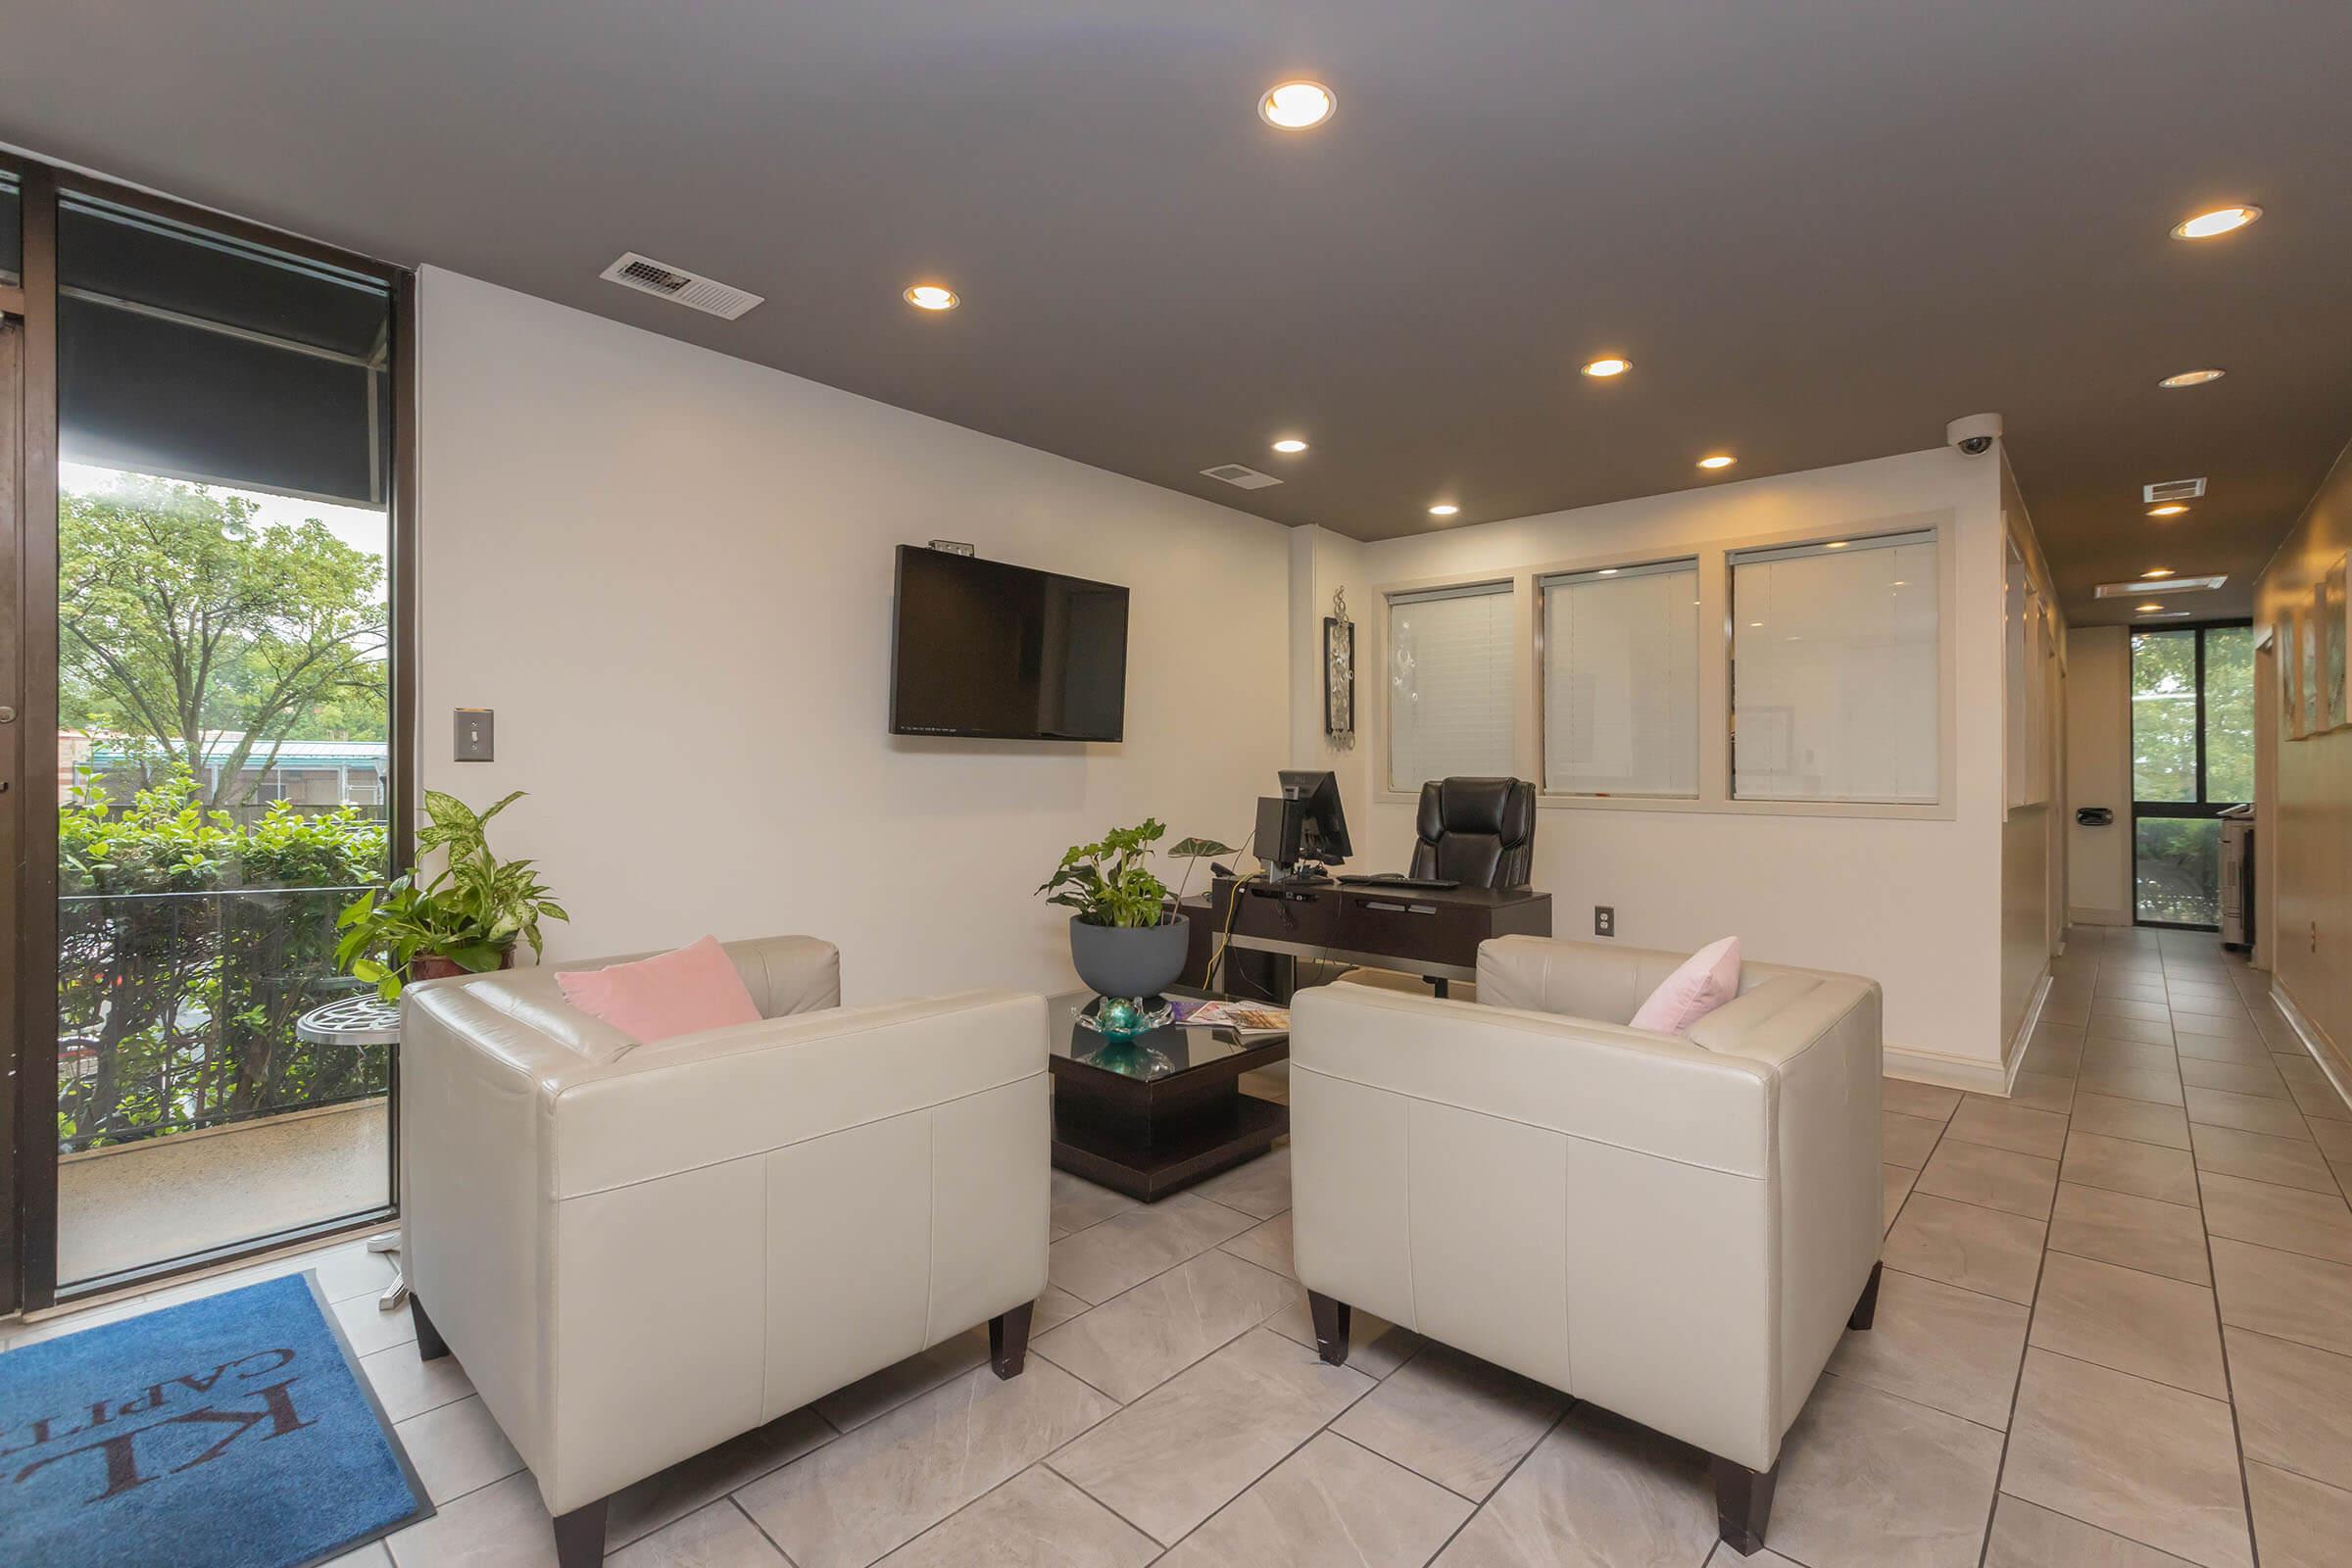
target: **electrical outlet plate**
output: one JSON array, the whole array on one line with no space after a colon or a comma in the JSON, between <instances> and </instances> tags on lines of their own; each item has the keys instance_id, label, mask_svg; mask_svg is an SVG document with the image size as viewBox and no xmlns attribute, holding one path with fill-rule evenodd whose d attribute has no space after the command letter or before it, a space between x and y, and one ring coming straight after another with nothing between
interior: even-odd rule
<instances>
[{"instance_id":1,"label":"electrical outlet plate","mask_svg":"<svg viewBox=\"0 0 2352 1568\"><path fill-rule=\"evenodd\" d=\"M1615 915L1613 906L1597 906L1594 908L1594 934L1603 937L1613 937L1615 933Z\"/></svg>"}]
</instances>

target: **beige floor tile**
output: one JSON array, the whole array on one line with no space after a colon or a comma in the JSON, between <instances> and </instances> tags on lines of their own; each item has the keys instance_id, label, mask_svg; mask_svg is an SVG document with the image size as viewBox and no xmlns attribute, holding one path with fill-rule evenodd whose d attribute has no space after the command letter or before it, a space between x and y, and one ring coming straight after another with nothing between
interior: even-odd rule
<instances>
[{"instance_id":1,"label":"beige floor tile","mask_svg":"<svg viewBox=\"0 0 2352 1568\"><path fill-rule=\"evenodd\" d=\"M2316 1144L2202 1123L2193 1126L2195 1160L2200 1171L2212 1171L2322 1193L2338 1193L2337 1182Z\"/></svg>"},{"instance_id":2,"label":"beige floor tile","mask_svg":"<svg viewBox=\"0 0 2352 1568\"><path fill-rule=\"evenodd\" d=\"M2352 1488L2352 1357L2232 1327L2228 1332L2229 1357L2245 1458L2281 1467L2339 1488Z\"/></svg>"},{"instance_id":3,"label":"beige floor tile","mask_svg":"<svg viewBox=\"0 0 2352 1568\"><path fill-rule=\"evenodd\" d=\"M416 1340L413 1313L405 1309L386 1313L379 1310L373 1297L359 1297L331 1304L329 1309L357 1355L364 1357Z\"/></svg>"},{"instance_id":4,"label":"beige floor tile","mask_svg":"<svg viewBox=\"0 0 2352 1568\"><path fill-rule=\"evenodd\" d=\"M2077 1089L2073 1073L2062 1074L2026 1070L2018 1073L2012 1084L2009 1103L2025 1108L2064 1115L2069 1112Z\"/></svg>"},{"instance_id":5,"label":"beige floor tile","mask_svg":"<svg viewBox=\"0 0 2352 1568\"><path fill-rule=\"evenodd\" d=\"M2192 1146L2183 1109L2087 1091L2080 1086L2070 1113L2071 1131L2091 1133L2184 1150Z\"/></svg>"},{"instance_id":6,"label":"beige floor tile","mask_svg":"<svg viewBox=\"0 0 2352 1568\"><path fill-rule=\"evenodd\" d=\"M2174 1023L2176 1042L2186 1035L2240 1040L2253 1040L2262 1038L2260 1027L2241 1011L2235 1014L2208 1015L2184 1011L2176 1006L2174 1010Z\"/></svg>"},{"instance_id":7,"label":"beige floor tile","mask_svg":"<svg viewBox=\"0 0 2352 1568\"><path fill-rule=\"evenodd\" d=\"M1193 1190L1198 1195L1262 1220L1269 1219L1289 1209L1292 1201L1291 1150L1285 1146L1199 1184Z\"/></svg>"},{"instance_id":8,"label":"beige floor tile","mask_svg":"<svg viewBox=\"0 0 2352 1568\"><path fill-rule=\"evenodd\" d=\"M2167 1001L2140 1001L2110 997L2096 999L2090 1009L2091 1024L2088 1031L2093 1034L2101 1033L2100 1020L2104 1018L2132 1019L2170 1023L2171 1015Z\"/></svg>"},{"instance_id":9,"label":"beige floor tile","mask_svg":"<svg viewBox=\"0 0 2352 1568\"><path fill-rule=\"evenodd\" d=\"M789 1413L623 1489L609 1502L607 1546L617 1549L704 1507L835 1439L836 1431L810 1408Z\"/></svg>"},{"instance_id":10,"label":"beige floor tile","mask_svg":"<svg viewBox=\"0 0 2352 1568\"><path fill-rule=\"evenodd\" d=\"M2078 1077L2078 1098L2086 1093L2175 1106L2183 1104L2182 1091L2177 1068L2160 1071L2117 1068L2093 1068L2086 1066Z\"/></svg>"},{"instance_id":11,"label":"beige floor tile","mask_svg":"<svg viewBox=\"0 0 2352 1568\"><path fill-rule=\"evenodd\" d=\"M1436 1568L1680 1568L1705 1561L1717 1536L1716 1515L1703 1453L1589 1404L1579 1404L1533 1451L1438 1558ZM1732 1560L1749 1568L1775 1562L1768 1552Z\"/></svg>"},{"instance_id":12,"label":"beige floor tile","mask_svg":"<svg viewBox=\"0 0 2352 1568\"><path fill-rule=\"evenodd\" d=\"M1883 1185L1882 1231L1891 1228L1903 1201L1910 1192L1918 1174L1916 1170L1892 1164L1882 1164Z\"/></svg>"},{"instance_id":13,"label":"beige floor tile","mask_svg":"<svg viewBox=\"0 0 2352 1568\"><path fill-rule=\"evenodd\" d=\"M1123 1403L1131 1401L1305 1295L1298 1284L1214 1248L1033 1340L1033 1349Z\"/></svg>"},{"instance_id":14,"label":"beige floor tile","mask_svg":"<svg viewBox=\"0 0 2352 1568\"><path fill-rule=\"evenodd\" d=\"M398 1424L395 1429L431 1499L438 1505L522 1470L522 1461L480 1399L475 1396L436 1408Z\"/></svg>"},{"instance_id":15,"label":"beige floor tile","mask_svg":"<svg viewBox=\"0 0 2352 1568\"><path fill-rule=\"evenodd\" d=\"M2033 1317L2031 1344L2035 1348L2166 1384L2224 1401L2230 1396L2213 1292L2206 1287L2052 1250L2045 1262Z\"/></svg>"},{"instance_id":16,"label":"beige floor tile","mask_svg":"<svg viewBox=\"0 0 2352 1568\"><path fill-rule=\"evenodd\" d=\"M988 1357L987 1328L981 1324L815 1399L813 1409L835 1428L845 1433L866 1424L984 1363ZM1032 1334L1039 1332L1033 1318Z\"/></svg>"},{"instance_id":17,"label":"beige floor tile","mask_svg":"<svg viewBox=\"0 0 2352 1568\"><path fill-rule=\"evenodd\" d=\"M2031 1315L2024 1305L1890 1269L1883 1271L1874 1325L1869 1331L1848 1331L1827 1364L1830 1373L1990 1427L2005 1428Z\"/></svg>"},{"instance_id":18,"label":"beige floor tile","mask_svg":"<svg viewBox=\"0 0 2352 1568\"><path fill-rule=\"evenodd\" d=\"M1242 1212L1183 1192L1149 1207L1135 1207L1111 1215L1049 1248L1049 1279L1055 1286L1087 1301L1100 1303L1258 1223Z\"/></svg>"},{"instance_id":19,"label":"beige floor tile","mask_svg":"<svg viewBox=\"0 0 2352 1568\"><path fill-rule=\"evenodd\" d=\"M2197 1208L2062 1182L2051 1221L2049 1247L2055 1250L2200 1284L2210 1284L2205 1234Z\"/></svg>"},{"instance_id":20,"label":"beige floor tile","mask_svg":"<svg viewBox=\"0 0 2352 1568\"><path fill-rule=\"evenodd\" d=\"M785 1559L733 1501L720 1500L662 1528L651 1536L607 1556L609 1568L790 1568Z\"/></svg>"},{"instance_id":21,"label":"beige floor tile","mask_svg":"<svg viewBox=\"0 0 2352 1568\"><path fill-rule=\"evenodd\" d=\"M2058 1179L2058 1159L2015 1152L1946 1138L1937 1148L1917 1182L1916 1191L2035 1218L2047 1217Z\"/></svg>"},{"instance_id":22,"label":"beige floor tile","mask_svg":"<svg viewBox=\"0 0 2352 1568\"><path fill-rule=\"evenodd\" d=\"M2287 1084L2275 1067L2267 1062L2246 1062L2203 1059L2183 1056L2179 1064L2185 1089L2190 1092L2206 1089L2277 1102L2292 1100ZM2192 1102L2191 1120L2212 1119L2198 1116Z\"/></svg>"},{"instance_id":23,"label":"beige floor tile","mask_svg":"<svg viewBox=\"0 0 2352 1568\"><path fill-rule=\"evenodd\" d=\"M1333 1431L1472 1500L1483 1501L1546 1432L1570 1402L1564 1395L1445 1346L1432 1345L1351 1407L1333 1425Z\"/></svg>"},{"instance_id":24,"label":"beige floor tile","mask_svg":"<svg viewBox=\"0 0 2352 1568\"><path fill-rule=\"evenodd\" d=\"M414 1340L361 1359L361 1365L388 1419L397 1423L473 1395L474 1387L454 1353L429 1362L421 1360Z\"/></svg>"},{"instance_id":25,"label":"beige floor tile","mask_svg":"<svg viewBox=\"0 0 2352 1568\"><path fill-rule=\"evenodd\" d=\"M1351 1312L1350 1352L1346 1365L1376 1379L1385 1379L1416 1354L1427 1342L1421 1336L1392 1324L1377 1315L1358 1308ZM1272 1315L1264 1325L1302 1346L1313 1348L1316 1344L1310 1311L1302 1290L1298 1298Z\"/></svg>"},{"instance_id":26,"label":"beige floor tile","mask_svg":"<svg viewBox=\"0 0 2352 1568\"><path fill-rule=\"evenodd\" d=\"M2267 1465L2248 1463L2247 1478L2263 1568L2340 1568L2345 1558L2347 1541L2352 1541L2352 1494Z\"/></svg>"},{"instance_id":27,"label":"beige floor tile","mask_svg":"<svg viewBox=\"0 0 2352 1568\"><path fill-rule=\"evenodd\" d=\"M2006 1100L1971 1094L1946 1127L1947 1138L2053 1159L2057 1158L2064 1148L2068 1118L2062 1113L2036 1109Z\"/></svg>"},{"instance_id":28,"label":"beige floor tile","mask_svg":"<svg viewBox=\"0 0 2352 1568\"><path fill-rule=\"evenodd\" d=\"M1943 1122L1959 1107L1963 1098L1962 1092L1945 1087L1893 1078L1882 1080L1881 1110Z\"/></svg>"},{"instance_id":29,"label":"beige floor tile","mask_svg":"<svg viewBox=\"0 0 2352 1568\"><path fill-rule=\"evenodd\" d=\"M2103 973L2094 981L2092 1005L2094 1019L2100 1003L2122 999L2161 1003L2169 999L2160 976L2151 975L2144 979L2126 975L2113 977Z\"/></svg>"},{"instance_id":30,"label":"beige floor tile","mask_svg":"<svg viewBox=\"0 0 2352 1568\"><path fill-rule=\"evenodd\" d=\"M2316 1074L2312 1077L2288 1080L2289 1094L2299 1109L2316 1123L2331 1123L2337 1127L2352 1131L2352 1107L2324 1076Z\"/></svg>"},{"instance_id":31,"label":"beige floor tile","mask_svg":"<svg viewBox=\"0 0 2352 1568\"><path fill-rule=\"evenodd\" d=\"M2028 1305L2033 1300L2047 1230L2045 1222L1913 1192L1886 1240L1884 1254L1886 1266Z\"/></svg>"},{"instance_id":32,"label":"beige floor tile","mask_svg":"<svg viewBox=\"0 0 2352 1568\"><path fill-rule=\"evenodd\" d=\"M2170 1006L2176 1015L2208 1015L2252 1022L2248 1010L2232 990L2226 987L2189 981L2168 981L2168 999Z\"/></svg>"},{"instance_id":33,"label":"beige floor tile","mask_svg":"<svg viewBox=\"0 0 2352 1568\"><path fill-rule=\"evenodd\" d=\"M2025 1065L2026 1070L2072 1079L2079 1073L2084 1039L2080 1030L2075 1030L2070 1038L2058 1036L2045 1037L2038 1032L2030 1046Z\"/></svg>"},{"instance_id":34,"label":"beige floor tile","mask_svg":"<svg viewBox=\"0 0 2352 1568\"><path fill-rule=\"evenodd\" d=\"M1915 1169L1924 1165L1943 1130L1943 1121L1908 1115L1893 1111L1882 1111L1882 1160Z\"/></svg>"},{"instance_id":35,"label":"beige floor tile","mask_svg":"<svg viewBox=\"0 0 2352 1568\"><path fill-rule=\"evenodd\" d=\"M1174 1378L1052 1455L1053 1468L1163 1544L1171 1544L1224 1505L1375 1384L1349 1368L1328 1366L1306 1348L1263 1329L1252 1331ZM803 1560L789 1540L782 1541L789 1554Z\"/></svg>"},{"instance_id":36,"label":"beige floor tile","mask_svg":"<svg viewBox=\"0 0 2352 1568\"><path fill-rule=\"evenodd\" d=\"M2051 995L2045 999L2040 1020L2045 1024L2070 1026L2080 1028L2087 1025L2089 1013L2088 993L2080 994L2081 1000L2062 999L2054 986Z\"/></svg>"},{"instance_id":37,"label":"beige floor tile","mask_svg":"<svg viewBox=\"0 0 2352 1568\"><path fill-rule=\"evenodd\" d=\"M2001 1491L2211 1568L2251 1568L2252 1556L2230 1410L2228 1403L2034 1348L2028 1353L2001 1481Z\"/></svg>"},{"instance_id":38,"label":"beige floor tile","mask_svg":"<svg viewBox=\"0 0 2352 1568\"><path fill-rule=\"evenodd\" d=\"M2154 1020L2118 1017L2101 1013L2101 1003L2094 1002L2085 1039L2094 1047L2100 1041L2128 1042L2162 1046L2169 1050L2173 1041L2173 1028L2168 1015ZM2161 1004L2163 997L2160 991L2154 1001Z\"/></svg>"},{"instance_id":39,"label":"beige floor tile","mask_svg":"<svg viewBox=\"0 0 2352 1568\"><path fill-rule=\"evenodd\" d=\"M2083 1072L2135 1071L2175 1074L2179 1060L2170 1043L2137 1042L2101 1036L2095 1028L2086 1042L2081 1065Z\"/></svg>"},{"instance_id":40,"label":"beige floor tile","mask_svg":"<svg viewBox=\"0 0 2352 1568\"><path fill-rule=\"evenodd\" d=\"M1223 1249L1230 1253L1285 1278L1296 1279L1293 1252L1293 1214L1285 1212L1222 1243Z\"/></svg>"},{"instance_id":41,"label":"beige floor tile","mask_svg":"<svg viewBox=\"0 0 2352 1568\"><path fill-rule=\"evenodd\" d=\"M1081 1231L1112 1215L1140 1207L1138 1200L1097 1185L1065 1171L1055 1170L1051 1175L1052 1205L1051 1218L1054 1225L1067 1232Z\"/></svg>"},{"instance_id":42,"label":"beige floor tile","mask_svg":"<svg viewBox=\"0 0 2352 1568\"><path fill-rule=\"evenodd\" d=\"M2271 1049L2258 1038L2219 1038L2189 1033L2177 1036L2177 1052L2184 1073L2191 1060L2253 1064L2258 1065L2270 1062Z\"/></svg>"},{"instance_id":43,"label":"beige floor tile","mask_svg":"<svg viewBox=\"0 0 2352 1568\"><path fill-rule=\"evenodd\" d=\"M2352 1264L2352 1207L2340 1197L2209 1172L2201 1180L2206 1226L2210 1234Z\"/></svg>"},{"instance_id":44,"label":"beige floor tile","mask_svg":"<svg viewBox=\"0 0 2352 1568\"><path fill-rule=\"evenodd\" d=\"M2193 1568L2182 1560L2003 1493L1997 1501L1984 1568Z\"/></svg>"},{"instance_id":45,"label":"beige floor tile","mask_svg":"<svg viewBox=\"0 0 2352 1568\"><path fill-rule=\"evenodd\" d=\"M1054 1568L1082 1564L1092 1568L1138 1568L1158 1556L1161 1547L1043 1464L1032 1466L883 1559L878 1568Z\"/></svg>"},{"instance_id":46,"label":"beige floor tile","mask_svg":"<svg viewBox=\"0 0 2352 1568\"><path fill-rule=\"evenodd\" d=\"M1003 1381L984 1365L780 1469L735 1494L737 1500L799 1568L864 1568L1113 1412L1115 1403L1040 1357L1031 1357L1022 1375Z\"/></svg>"},{"instance_id":47,"label":"beige floor tile","mask_svg":"<svg viewBox=\"0 0 2352 1568\"><path fill-rule=\"evenodd\" d=\"M2323 1119L2312 1121L2310 1129L2319 1148L2327 1158L2337 1161L2352 1160L2352 1124Z\"/></svg>"},{"instance_id":48,"label":"beige floor tile","mask_svg":"<svg viewBox=\"0 0 2352 1568\"><path fill-rule=\"evenodd\" d=\"M380 1540L326 1561L322 1568L395 1568L388 1548Z\"/></svg>"},{"instance_id":49,"label":"beige floor tile","mask_svg":"<svg viewBox=\"0 0 2352 1568\"><path fill-rule=\"evenodd\" d=\"M2002 1450L2000 1433L1834 1376L1823 1376L1784 1444L1767 1545L1809 1568L1974 1568L1981 1553Z\"/></svg>"},{"instance_id":50,"label":"beige floor tile","mask_svg":"<svg viewBox=\"0 0 2352 1568\"><path fill-rule=\"evenodd\" d=\"M2189 1152L2077 1131L2069 1135L2060 1180L2177 1203L2194 1204L2198 1198L2197 1173Z\"/></svg>"},{"instance_id":51,"label":"beige floor tile","mask_svg":"<svg viewBox=\"0 0 2352 1568\"><path fill-rule=\"evenodd\" d=\"M2324 1348L2344 1355L2352 1355L2352 1267L2219 1237L2211 1241L2220 1316L2225 1324Z\"/></svg>"},{"instance_id":52,"label":"beige floor tile","mask_svg":"<svg viewBox=\"0 0 2352 1568\"><path fill-rule=\"evenodd\" d=\"M1471 1513L1471 1504L1433 1483L1326 1431L1285 1460L1160 1559L1165 1568L1227 1568L1239 1564L1282 1564L1289 1568L1421 1568Z\"/></svg>"},{"instance_id":53,"label":"beige floor tile","mask_svg":"<svg viewBox=\"0 0 2352 1568\"><path fill-rule=\"evenodd\" d=\"M2304 1117L2289 1100L2268 1099L2205 1088L2191 1088L2186 1091L2187 1112L2192 1125L2215 1125L2293 1140L2312 1141Z\"/></svg>"},{"instance_id":54,"label":"beige floor tile","mask_svg":"<svg viewBox=\"0 0 2352 1568\"><path fill-rule=\"evenodd\" d=\"M434 1516L385 1539L397 1568L558 1568L551 1522L533 1478L525 1471L439 1507Z\"/></svg>"}]
</instances>

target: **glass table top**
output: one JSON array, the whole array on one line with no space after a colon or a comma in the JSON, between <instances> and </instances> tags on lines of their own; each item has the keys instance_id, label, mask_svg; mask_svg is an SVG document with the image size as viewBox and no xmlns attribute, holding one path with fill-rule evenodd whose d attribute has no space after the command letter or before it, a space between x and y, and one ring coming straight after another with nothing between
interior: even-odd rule
<instances>
[{"instance_id":1,"label":"glass table top","mask_svg":"<svg viewBox=\"0 0 2352 1568\"><path fill-rule=\"evenodd\" d=\"M1054 1055L1125 1077L1149 1081L1159 1080L1287 1041L1283 1033L1243 1033L1232 1028L1169 1024L1124 1041L1114 1041L1079 1023L1079 1017L1099 1001L1093 992L1064 993L1048 999L1049 1045ZM1172 988L1170 998L1200 999L1202 993Z\"/></svg>"}]
</instances>

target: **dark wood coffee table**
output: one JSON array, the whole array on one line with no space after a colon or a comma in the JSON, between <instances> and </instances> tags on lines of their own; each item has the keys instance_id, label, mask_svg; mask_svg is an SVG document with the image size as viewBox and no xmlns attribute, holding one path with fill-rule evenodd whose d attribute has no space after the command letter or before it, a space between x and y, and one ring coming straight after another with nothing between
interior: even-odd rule
<instances>
[{"instance_id":1,"label":"dark wood coffee table","mask_svg":"<svg viewBox=\"0 0 2352 1568\"><path fill-rule=\"evenodd\" d=\"M1050 1068L1054 1085L1054 1166L1150 1202L1264 1152L1289 1130L1288 1106L1241 1091L1241 1075L1288 1057L1288 1035L1173 1025L1117 1044L1078 1023L1078 1017L1097 1000L1086 992L1053 998L1049 1004Z\"/></svg>"}]
</instances>

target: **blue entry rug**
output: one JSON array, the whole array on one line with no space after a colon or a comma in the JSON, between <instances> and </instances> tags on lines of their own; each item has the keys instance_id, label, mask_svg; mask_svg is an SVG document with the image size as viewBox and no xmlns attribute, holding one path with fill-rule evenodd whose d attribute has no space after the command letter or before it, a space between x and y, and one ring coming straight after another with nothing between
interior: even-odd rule
<instances>
[{"instance_id":1,"label":"blue entry rug","mask_svg":"<svg viewBox=\"0 0 2352 1568\"><path fill-rule=\"evenodd\" d=\"M168 1563L177 1568L296 1568L325 1559L433 1512L424 1491L310 1275L275 1279L0 1353L0 1564L68 1568Z\"/></svg>"}]
</instances>

